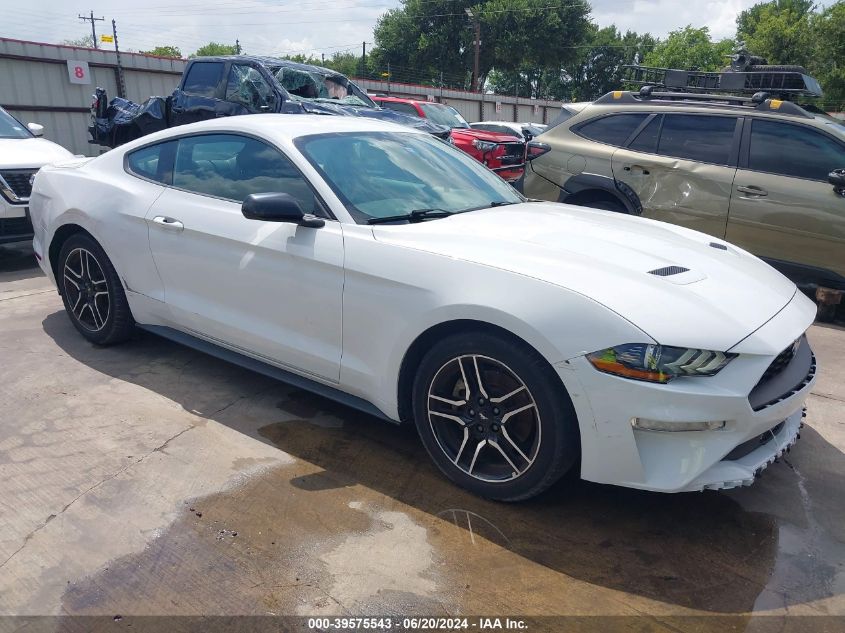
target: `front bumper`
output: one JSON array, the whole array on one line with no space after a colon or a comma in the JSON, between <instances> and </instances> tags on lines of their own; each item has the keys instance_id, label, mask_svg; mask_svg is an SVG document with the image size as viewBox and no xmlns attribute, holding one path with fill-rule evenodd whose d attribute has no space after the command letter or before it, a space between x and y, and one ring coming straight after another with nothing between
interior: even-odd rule
<instances>
[{"instance_id":1,"label":"front bumper","mask_svg":"<svg viewBox=\"0 0 845 633\"><path fill-rule=\"evenodd\" d=\"M774 398L768 394L763 402L755 397L762 391L758 383L783 350L810 325L811 319L800 304L788 309L733 349L740 354L715 377L679 378L665 385L626 379L598 372L583 355L558 364L556 368L573 401L579 422L582 448L581 475L586 480L662 492L677 492L731 488L752 483L756 475L796 442L804 411L804 404L815 382L816 364L806 337L802 338L801 346L782 374L791 377ZM666 422L725 422L724 428L708 431L654 431L637 429L632 426L633 417ZM770 344L767 350L762 349L764 340Z\"/></svg>"},{"instance_id":2,"label":"front bumper","mask_svg":"<svg viewBox=\"0 0 845 633\"><path fill-rule=\"evenodd\" d=\"M33 237L33 227L29 215L28 207L25 205L13 205L0 198L0 244L24 241L30 241Z\"/></svg>"}]
</instances>

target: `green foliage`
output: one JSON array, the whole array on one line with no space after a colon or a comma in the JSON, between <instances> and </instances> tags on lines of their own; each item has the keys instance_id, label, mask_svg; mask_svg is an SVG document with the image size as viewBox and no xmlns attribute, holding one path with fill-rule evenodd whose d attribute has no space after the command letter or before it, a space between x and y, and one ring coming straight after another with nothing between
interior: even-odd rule
<instances>
[{"instance_id":1,"label":"green foliage","mask_svg":"<svg viewBox=\"0 0 845 633\"><path fill-rule=\"evenodd\" d=\"M845 110L845 2L840 1L812 16L810 21L814 44L813 51L813 58L809 70L820 82L825 92L824 102L831 104L830 109Z\"/></svg>"},{"instance_id":2,"label":"green foliage","mask_svg":"<svg viewBox=\"0 0 845 633\"><path fill-rule=\"evenodd\" d=\"M230 55L238 54L237 47L234 45L230 45L213 42L209 42L209 43L197 49L197 51L189 56L189 58L207 56Z\"/></svg>"},{"instance_id":3,"label":"green foliage","mask_svg":"<svg viewBox=\"0 0 845 633\"><path fill-rule=\"evenodd\" d=\"M737 38L744 41L748 50L753 54L765 57L769 64L788 64L807 65L811 62L813 36L809 27L813 9L813 2L806 0L774 0L766 3L760 3L741 13L737 19Z\"/></svg>"},{"instance_id":4,"label":"green foliage","mask_svg":"<svg viewBox=\"0 0 845 633\"><path fill-rule=\"evenodd\" d=\"M543 67L559 67L576 59L578 47L586 38L589 30L589 5L584 0L551 5L545 0L403 0L403 7L386 12L379 20L374 31L377 47L372 53L376 68L386 68L388 62L395 67L412 69L436 83L442 70L453 76L472 70L474 62L474 36L473 21L464 12L469 7L480 23L481 39L479 62L479 73L483 82L494 68L501 72L519 73L528 68L537 75Z\"/></svg>"},{"instance_id":5,"label":"green foliage","mask_svg":"<svg viewBox=\"0 0 845 633\"><path fill-rule=\"evenodd\" d=\"M85 48L94 48L94 43L92 35L89 34L78 38L72 39L66 39L61 41L60 44L70 46L75 46Z\"/></svg>"},{"instance_id":6,"label":"green foliage","mask_svg":"<svg viewBox=\"0 0 845 633\"><path fill-rule=\"evenodd\" d=\"M182 54L180 48L176 46L164 45L166 46L157 46L150 50L146 51L139 51L143 54L152 55L163 57L176 58L182 58Z\"/></svg>"},{"instance_id":7,"label":"green foliage","mask_svg":"<svg viewBox=\"0 0 845 633\"><path fill-rule=\"evenodd\" d=\"M736 45L733 40L727 39L716 42L711 41L708 27L695 28L689 25L681 29L670 32L666 40L659 42L645 57L642 65L680 69L710 71L722 69L729 61L729 56Z\"/></svg>"}]
</instances>

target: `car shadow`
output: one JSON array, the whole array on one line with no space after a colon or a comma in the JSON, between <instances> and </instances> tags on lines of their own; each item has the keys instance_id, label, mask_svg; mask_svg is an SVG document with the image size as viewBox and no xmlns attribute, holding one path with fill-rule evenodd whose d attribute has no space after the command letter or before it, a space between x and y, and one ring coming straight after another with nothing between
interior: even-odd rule
<instances>
[{"instance_id":1,"label":"car shadow","mask_svg":"<svg viewBox=\"0 0 845 633\"><path fill-rule=\"evenodd\" d=\"M801 500L807 488L788 464L778 464L750 490L667 495L588 483L569 475L537 499L517 504L497 503L475 497L452 485L436 470L411 427L391 425L368 415L143 332L122 346L99 348L86 343L75 331L62 311L45 317L42 328L69 356L103 374L143 386L181 405L185 410L218 422L318 467L319 472L293 476L289 483L304 494L361 485L428 514L447 520L528 560L584 582L688 608L731 614L751 612L772 578L778 561L781 529L784 524L807 524L809 508ZM844 455L808 426L792 458L802 451L827 464L832 477L825 480L824 495L834 499L845 498L840 474L845 471ZM787 591L781 599L788 604L828 598L836 585L805 566L790 568L789 586L800 586L793 597ZM244 415L225 403L247 399L261 400Z\"/></svg>"},{"instance_id":2,"label":"car shadow","mask_svg":"<svg viewBox=\"0 0 845 633\"><path fill-rule=\"evenodd\" d=\"M36 261L31 244L27 242L0 245L0 283L16 281L44 276Z\"/></svg>"}]
</instances>

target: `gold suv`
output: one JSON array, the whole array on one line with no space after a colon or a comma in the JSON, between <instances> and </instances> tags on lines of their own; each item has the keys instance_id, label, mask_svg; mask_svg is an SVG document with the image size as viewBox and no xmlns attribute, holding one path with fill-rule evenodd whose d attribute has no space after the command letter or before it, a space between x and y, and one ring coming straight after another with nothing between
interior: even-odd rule
<instances>
[{"instance_id":1,"label":"gold suv","mask_svg":"<svg viewBox=\"0 0 845 633\"><path fill-rule=\"evenodd\" d=\"M535 139L528 147L529 166L519 187L528 197L570 203L643 216L695 229L734 243L763 258L803 286L845 291L845 166L845 122L760 94L750 98L697 94L658 92L643 88L640 92L616 91L606 95Z\"/></svg>"}]
</instances>

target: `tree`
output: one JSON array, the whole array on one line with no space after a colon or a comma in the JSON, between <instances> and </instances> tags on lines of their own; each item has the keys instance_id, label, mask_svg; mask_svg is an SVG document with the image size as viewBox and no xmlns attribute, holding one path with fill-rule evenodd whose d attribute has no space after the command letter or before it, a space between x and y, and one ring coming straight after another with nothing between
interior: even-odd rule
<instances>
[{"instance_id":1,"label":"tree","mask_svg":"<svg viewBox=\"0 0 845 633\"><path fill-rule=\"evenodd\" d=\"M197 49L197 51L188 57L191 58L205 56L232 55L238 54L237 47L234 45L230 45L213 42L209 42L209 43Z\"/></svg>"},{"instance_id":2,"label":"tree","mask_svg":"<svg viewBox=\"0 0 845 633\"><path fill-rule=\"evenodd\" d=\"M172 58L182 58L182 54L179 47L166 45L164 46L157 46L150 50L146 51L139 51L143 54Z\"/></svg>"},{"instance_id":3,"label":"tree","mask_svg":"<svg viewBox=\"0 0 845 633\"><path fill-rule=\"evenodd\" d=\"M737 39L744 41L749 52L766 58L769 64L807 65L812 61L813 37L810 26L810 19L813 14L813 2L809 0L773 0L758 4L745 11L741 12L737 18Z\"/></svg>"},{"instance_id":4,"label":"tree","mask_svg":"<svg viewBox=\"0 0 845 633\"><path fill-rule=\"evenodd\" d=\"M735 46L735 42L730 39L725 39L718 42L711 42L708 27L695 28L689 25L683 28L671 32L666 40L659 42L645 57L642 65L678 69L712 71L721 69L725 66Z\"/></svg>"},{"instance_id":5,"label":"tree","mask_svg":"<svg viewBox=\"0 0 845 633\"><path fill-rule=\"evenodd\" d=\"M75 39L66 39L59 42L63 45L80 47L85 48L94 48L94 43L93 36L89 34Z\"/></svg>"},{"instance_id":6,"label":"tree","mask_svg":"<svg viewBox=\"0 0 845 633\"><path fill-rule=\"evenodd\" d=\"M394 68L415 76L417 82L437 85L441 71L450 76L461 76L474 67L474 28L464 9L470 8L480 24L481 34L479 73L482 85L492 70L514 73L528 72L538 75L543 68L559 68L576 57L578 48L589 32L589 4L578 0L551 6L547 0L403 0L403 7L386 12L378 21L374 33L377 46L372 52L375 66L382 72L390 62L392 74Z\"/></svg>"},{"instance_id":7,"label":"tree","mask_svg":"<svg viewBox=\"0 0 845 633\"><path fill-rule=\"evenodd\" d=\"M810 73L817 77L825 93L824 102L829 105L829 109L845 110L845 2L840 1L812 16L810 21L813 40L815 44L813 50L813 58L810 65Z\"/></svg>"}]
</instances>

